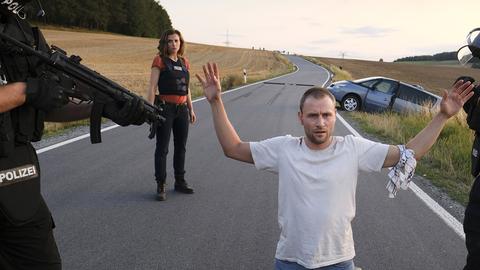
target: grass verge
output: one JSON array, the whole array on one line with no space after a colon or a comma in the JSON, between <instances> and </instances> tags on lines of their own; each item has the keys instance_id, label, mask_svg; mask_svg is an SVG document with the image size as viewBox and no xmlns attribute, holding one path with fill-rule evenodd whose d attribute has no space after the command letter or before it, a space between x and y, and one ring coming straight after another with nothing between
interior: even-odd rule
<instances>
[{"instance_id":1,"label":"grass verge","mask_svg":"<svg viewBox=\"0 0 480 270\"><path fill-rule=\"evenodd\" d=\"M435 185L443 190L452 198L464 205L468 202L468 195L473 178L470 174L470 159L471 143L474 137L473 132L466 126L465 115L463 112L448 121L437 141L429 152L418 162L416 173L428 179ZM362 131L375 136L386 143L395 144L406 144L410 138L413 138L419 131L423 129L432 118L432 112L425 112L421 114L399 114L395 113L375 114L360 112L348 113L350 117L360 124Z\"/></svg>"},{"instance_id":2,"label":"grass verge","mask_svg":"<svg viewBox=\"0 0 480 270\"><path fill-rule=\"evenodd\" d=\"M327 69L328 70L333 74L332 80L335 81L348 80L352 80L352 75L347 71L342 68L342 67L331 64L326 64L328 63L323 62L317 58L305 56L303 58L313 63L321 66Z\"/></svg>"},{"instance_id":3,"label":"grass verge","mask_svg":"<svg viewBox=\"0 0 480 270\"><path fill-rule=\"evenodd\" d=\"M458 115L449 120L432 149L417 163L416 173L424 177L443 190L453 199L464 205L468 202L469 191L474 179L470 173L470 161L471 145L475 135L467 126L465 113L461 111ZM434 112L430 111L414 114L398 114L393 112L377 114L362 112L347 113L349 117L359 124L361 131L374 136L385 143L394 144L405 144L427 125L433 116ZM309 61L321 65L335 74L335 80L350 80L359 78L350 74L361 74L361 65L352 64L344 59L341 63L353 69L348 71L335 65L335 61L323 61L317 58L305 57ZM369 66L370 73L382 76L384 69L377 67L379 63L374 63ZM395 65L390 65L388 73L396 74ZM401 73L404 78L410 78L410 74L402 69ZM436 82L426 81L431 86ZM436 77L429 79L435 81Z\"/></svg>"}]
</instances>

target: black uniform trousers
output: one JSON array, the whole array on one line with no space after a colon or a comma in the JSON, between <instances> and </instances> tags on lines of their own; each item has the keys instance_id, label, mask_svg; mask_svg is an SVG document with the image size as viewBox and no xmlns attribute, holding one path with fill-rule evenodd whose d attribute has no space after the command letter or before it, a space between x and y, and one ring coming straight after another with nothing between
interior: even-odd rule
<instances>
[{"instance_id":1,"label":"black uniform trousers","mask_svg":"<svg viewBox=\"0 0 480 270\"><path fill-rule=\"evenodd\" d=\"M13 224L6 218L4 214L0 213L0 269L5 270L21 270L25 269L46 270L61 270L61 261L52 230L54 226L49 210L42 199L42 204L36 214L28 223L18 226Z\"/></svg>"},{"instance_id":2,"label":"black uniform trousers","mask_svg":"<svg viewBox=\"0 0 480 270\"><path fill-rule=\"evenodd\" d=\"M43 199L39 193L33 194L27 192L23 192L25 183L29 181L39 181L40 174L37 178L14 184L0 188L5 189L4 196L14 194L9 200L15 202L6 209L0 208L0 270L24 270L22 269L56 270L61 269L61 259L54 238L52 230L54 226L51 214ZM32 146L28 143L25 145L17 146L10 157L4 157L0 158L0 171L27 164L34 164L38 167L38 160ZM9 187L16 186L14 190ZM15 220L19 217L23 218L20 220Z\"/></svg>"},{"instance_id":3,"label":"black uniform trousers","mask_svg":"<svg viewBox=\"0 0 480 270\"><path fill-rule=\"evenodd\" d=\"M173 163L175 179L183 179L185 174L185 156L189 125L189 113L188 108L185 103L180 105L169 103L160 103L159 106L163 108L162 115L165 117L166 121L160 125L157 130L156 137L155 164L155 178L158 183L165 183L166 179L166 161L169 147L170 135L173 131L174 149Z\"/></svg>"},{"instance_id":4,"label":"black uniform trousers","mask_svg":"<svg viewBox=\"0 0 480 270\"><path fill-rule=\"evenodd\" d=\"M465 265L464 270L476 270L480 269L480 175L476 177L470 193L469 202L466 208L465 214L464 225L464 230L466 238L466 245L468 253L466 267Z\"/></svg>"}]
</instances>

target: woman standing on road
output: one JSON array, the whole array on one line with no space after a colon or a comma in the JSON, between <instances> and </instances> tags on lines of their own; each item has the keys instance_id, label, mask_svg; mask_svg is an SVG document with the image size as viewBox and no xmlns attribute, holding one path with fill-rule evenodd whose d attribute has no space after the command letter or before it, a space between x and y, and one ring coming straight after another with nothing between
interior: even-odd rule
<instances>
[{"instance_id":1,"label":"woman standing on road","mask_svg":"<svg viewBox=\"0 0 480 270\"><path fill-rule=\"evenodd\" d=\"M174 142L174 152L173 161L175 181L174 187L175 191L188 194L192 194L194 191L187 183L184 177L185 173L184 165L185 161L186 145L188 134L189 123L194 123L196 119L192 104L191 95L189 88L189 61L183 56L185 49L185 45L184 40L180 32L174 29L170 29L163 33L158 46L159 53L154 57L152 65L148 94L148 101L155 104L163 109L162 114L167 120L157 128L156 139L155 162L155 176L157 184L157 199L161 201L166 200L166 161L171 133L173 130Z\"/></svg>"}]
</instances>

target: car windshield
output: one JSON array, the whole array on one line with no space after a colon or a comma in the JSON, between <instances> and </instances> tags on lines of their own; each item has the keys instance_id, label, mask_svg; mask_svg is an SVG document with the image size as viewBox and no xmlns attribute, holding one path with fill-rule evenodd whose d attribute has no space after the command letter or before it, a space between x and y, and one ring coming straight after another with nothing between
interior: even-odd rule
<instances>
[{"instance_id":1,"label":"car windshield","mask_svg":"<svg viewBox=\"0 0 480 270\"><path fill-rule=\"evenodd\" d=\"M378 79L374 79L368 78L366 79L362 79L354 80L353 82L357 84L359 84L368 88L372 88L374 84L378 82L380 80Z\"/></svg>"}]
</instances>

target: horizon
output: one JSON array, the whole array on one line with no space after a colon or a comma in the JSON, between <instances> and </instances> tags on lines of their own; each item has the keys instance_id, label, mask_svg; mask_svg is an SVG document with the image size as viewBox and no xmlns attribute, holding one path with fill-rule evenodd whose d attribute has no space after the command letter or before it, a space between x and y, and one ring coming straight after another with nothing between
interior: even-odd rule
<instances>
[{"instance_id":1,"label":"horizon","mask_svg":"<svg viewBox=\"0 0 480 270\"><path fill-rule=\"evenodd\" d=\"M407 0L400 3L392 3L376 0L365 0L361 2L352 0L318 0L277 1L267 0L258 2L251 0L220 2L210 0L198 1L182 1L164 0L159 2L167 11L174 27L181 31L186 41L211 45L271 50L318 57L354 59L376 61L382 59L387 62L410 56L433 55L438 53L456 51L466 43L465 38L468 32L480 25L476 11L480 9L480 2L472 0L463 1L461 5L451 1L442 0L438 1L430 0L419 1ZM453 15L455 9L462 15Z\"/></svg>"}]
</instances>

